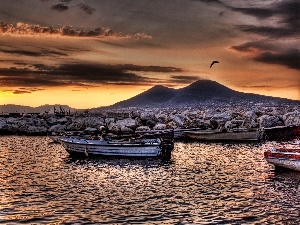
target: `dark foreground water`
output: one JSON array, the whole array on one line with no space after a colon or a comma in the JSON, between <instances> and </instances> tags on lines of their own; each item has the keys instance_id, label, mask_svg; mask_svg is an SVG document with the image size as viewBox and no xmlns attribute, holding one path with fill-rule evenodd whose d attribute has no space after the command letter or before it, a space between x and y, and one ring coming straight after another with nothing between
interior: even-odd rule
<instances>
[{"instance_id":1,"label":"dark foreground water","mask_svg":"<svg viewBox=\"0 0 300 225\"><path fill-rule=\"evenodd\" d=\"M238 144L176 143L171 162L159 160L101 159L71 159L59 144L50 143L50 139L43 137L0 136L0 224L7 224L156 224L300 224L300 172L275 172L272 165L267 164L263 157L263 150L268 148L267 144Z\"/></svg>"}]
</instances>

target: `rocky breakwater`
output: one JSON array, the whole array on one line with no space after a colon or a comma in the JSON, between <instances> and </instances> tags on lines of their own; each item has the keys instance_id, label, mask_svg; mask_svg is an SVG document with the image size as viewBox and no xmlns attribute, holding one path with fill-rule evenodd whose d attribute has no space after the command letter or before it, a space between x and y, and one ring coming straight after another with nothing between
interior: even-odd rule
<instances>
[{"instance_id":1,"label":"rocky breakwater","mask_svg":"<svg viewBox=\"0 0 300 225\"><path fill-rule=\"evenodd\" d=\"M166 108L164 109L147 109L131 110L130 113L123 114L127 116L122 118L113 117L111 112L102 112L98 114L92 114L88 115L59 117L48 114L36 116L24 115L26 116L15 118L11 117L5 118L0 116L0 134L45 135L54 132L75 131L100 132L100 127L104 126L107 132L115 134L129 134L140 131L193 128L210 129L257 128L296 125L300 125L300 111L298 107L289 108L287 107L264 107L242 108L219 108L196 109L191 108L175 109Z\"/></svg>"}]
</instances>

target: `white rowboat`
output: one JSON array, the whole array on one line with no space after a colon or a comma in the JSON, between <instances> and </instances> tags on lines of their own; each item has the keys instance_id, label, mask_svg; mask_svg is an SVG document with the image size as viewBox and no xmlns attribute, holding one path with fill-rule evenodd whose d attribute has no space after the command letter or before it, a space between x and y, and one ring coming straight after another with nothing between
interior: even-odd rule
<instances>
[{"instance_id":1,"label":"white rowboat","mask_svg":"<svg viewBox=\"0 0 300 225\"><path fill-rule=\"evenodd\" d=\"M102 139L98 140L82 139L75 137L62 137L59 139L63 146L69 154L74 155L110 156L135 157L170 157L172 149L165 148L163 142L159 138L149 139L129 139L126 141L122 140L116 140L110 141Z\"/></svg>"}]
</instances>

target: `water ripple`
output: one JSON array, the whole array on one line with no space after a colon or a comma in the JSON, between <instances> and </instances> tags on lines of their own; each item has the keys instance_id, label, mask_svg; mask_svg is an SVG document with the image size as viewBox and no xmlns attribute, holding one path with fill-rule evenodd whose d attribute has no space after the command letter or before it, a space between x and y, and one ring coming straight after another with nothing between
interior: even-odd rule
<instances>
[{"instance_id":1,"label":"water ripple","mask_svg":"<svg viewBox=\"0 0 300 225\"><path fill-rule=\"evenodd\" d=\"M0 136L0 223L5 224L23 223L32 224L91 224L95 223L108 224L129 224L133 223L144 224L271 224L300 224L300 174L296 172L275 172L274 168L263 159L263 151L267 144L258 144L186 143L180 142L176 143L171 162L154 159L137 160L129 159L81 159L71 158L59 144L54 144L46 137Z\"/></svg>"}]
</instances>

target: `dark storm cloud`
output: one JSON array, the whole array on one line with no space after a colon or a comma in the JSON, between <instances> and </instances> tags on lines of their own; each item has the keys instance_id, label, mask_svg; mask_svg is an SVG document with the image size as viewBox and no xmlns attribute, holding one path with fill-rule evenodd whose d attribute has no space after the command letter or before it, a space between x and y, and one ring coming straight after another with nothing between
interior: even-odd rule
<instances>
[{"instance_id":1,"label":"dark storm cloud","mask_svg":"<svg viewBox=\"0 0 300 225\"><path fill-rule=\"evenodd\" d=\"M32 69L24 68L17 68L13 67L0 69L0 85L7 86L18 86L33 87L44 86L42 87L51 86L68 86L72 85L77 86L93 86L101 84L111 84L124 85L129 84L133 85L138 84L146 84L150 85L153 84L154 80L137 74L130 71L155 72L169 73L182 70L178 68L153 66L142 66L126 64L124 65L112 65L90 64L81 64L77 63L75 64L63 64L56 67L54 66L49 66L42 64L34 64Z\"/></svg>"},{"instance_id":2,"label":"dark storm cloud","mask_svg":"<svg viewBox=\"0 0 300 225\"><path fill-rule=\"evenodd\" d=\"M57 11L64 11L69 9L69 7L63 4L57 4L55 5L54 5L50 8Z\"/></svg>"},{"instance_id":3,"label":"dark storm cloud","mask_svg":"<svg viewBox=\"0 0 300 225\"><path fill-rule=\"evenodd\" d=\"M68 56L65 53L52 50L45 50L47 49L34 51L26 50L8 49L1 49L0 47L0 52L2 52L7 54L11 54L27 56L35 57L48 56Z\"/></svg>"},{"instance_id":4,"label":"dark storm cloud","mask_svg":"<svg viewBox=\"0 0 300 225\"><path fill-rule=\"evenodd\" d=\"M214 4L225 5L222 1L216 0L193 0L191 1L201 2L209 4Z\"/></svg>"},{"instance_id":5,"label":"dark storm cloud","mask_svg":"<svg viewBox=\"0 0 300 225\"><path fill-rule=\"evenodd\" d=\"M228 7L234 11L240 12L244 14L246 14L262 19L270 17L274 15L275 14L274 10L270 9L258 8L242 8Z\"/></svg>"},{"instance_id":6,"label":"dark storm cloud","mask_svg":"<svg viewBox=\"0 0 300 225\"><path fill-rule=\"evenodd\" d=\"M177 75L173 75L175 76L171 76L171 78L170 82L178 84L189 84L200 79L198 76L191 76Z\"/></svg>"},{"instance_id":7,"label":"dark storm cloud","mask_svg":"<svg viewBox=\"0 0 300 225\"><path fill-rule=\"evenodd\" d=\"M231 47L232 49L243 52L250 52L254 53L253 60L270 64L276 64L286 66L286 67L299 70L300 68L299 57L299 50L295 49L291 49L291 46L287 47L280 44L281 39L284 41L288 38L292 40L299 37L300 33L299 25L300 11L300 1L291 0L282 1L271 4L269 8L238 8L230 7L233 11L237 11L247 15L253 16L263 21L270 19L270 23L264 23L267 24L275 24L273 25L262 26L252 25L239 25L235 26L242 32L260 35L266 39L254 42L248 42Z\"/></svg>"},{"instance_id":8,"label":"dark storm cloud","mask_svg":"<svg viewBox=\"0 0 300 225\"><path fill-rule=\"evenodd\" d=\"M296 69L300 70L300 54L299 50L295 49L287 49L283 51L279 51L277 46L264 41L259 41L255 42L250 42L242 44L242 45L230 47L233 49L237 51L244 52L249 52L256 53L254 57L253 58L255 61L262 62L270 64L276 64L285 66L289 68Z\"/></svg>"},{"instance_id":9,"label":"dark storm cloud","mask_svg":"<svg viewBox=\"0 0 300 225\"><path fill-rule=\"evenodd\" d=\"M282 1L271 4L269 8L240 8L230 7L233 11L237 11L242 13L256 17L259 19L264 19L271 18L276 19L279 23L276 25L281 25L282 28L285 27L285 29L281 30L284 33L291 34L289 33L299 34L300 10L300 1L296 0L285 0L287 1ZM275 35L278 31L271 27L268 31L268 27L257 27L257 29L251 27L245 31L251 31L252 29L254 33L259 31L266 35L270 34L271 36L275 30ZM262 32L262 30L266 30L266 33ZM289 32L285 31L289 29Z\"/></svg>"},{"instance_id":10,"label":"dark storm cloud","mask_svg":"<svg viewBox=\"0 0 300 225\"><path fill-rule=\"evenodd\" d=\"M277 64L286 66L289 68L300 70L300 51L296 49L291 49L291 50L281 53L263 52L265 53L260 54L254 58L257 61L266 63L271 64Z\"/></svg>"},{"instance_id":11,"label":"dark storm cloud","mask_svg":"<svg viewBox=\"0 0 300 225\"><path fill-rule=\"evenodd\" d=\"M262 41L249 42L236 46L231 47L231 49L233 49L237 51L244 52L253 52L258 50L259 51L268 51L272 50L276 51L276 46L274 44L270 44L267 40L260 40Z\"/></svg>"},{"instance_id":12,"label":"dark storm cloud","mask_svg":"<svg viewBox=\"0 0 300 225\"><path fill-rule=\"evenodd\" d=\"M77 7L78 7L82 10L87 14L92 14L95 10L95 8L93 8L90 6L86 4L82 3L78 4Z\"/></svg>"},{"instance_id":13,"label":"dark storm cloud","mask_svg":"<svg viewBox=\"0 0 300 225\"><path fill-rule=\"evenodd\" d=\"M299 34L299 29L298 31L292 28L292 29L288 27L271 27L263 26L245 25L237 25L236 27L240 30L244 32L252 33L257 34L268 37L274 39L274 38L295 36Z\"/></svg>"},{"instance_id":14,"label":"dark storm cloud","mask_svg":"<svg viewBox=\"0 0 300 225\"><path fill-rule=\"evenodd\" d=\"M276 2L270 5L269 8L239 8L228 6L231 10L239 12L244 14L253 16L261 20L271 19L277 23L273 26L269 25L270 26L245 25L238 25L236 26L239 30L244 32L256 34L266 37L270 39L290 37L297 37L300 33L299 25L300 23L300 1L296 0L287 0L285 1Z\"/></svg>"},{"instance_id":15,"label":"dark storm cloud","mask_svg":"<svg viewBox=\"0 0 300 225\"><path fill-rule=\"evenodd\" d=\"M135 71L152 72L160 72L164 73L177 72L182 72L182 69L174 67L170 67L152 66L142 66L130 64L124 64L120 65L116 65L122 70L129 71Z\"/></svg>"}]
</instances>

